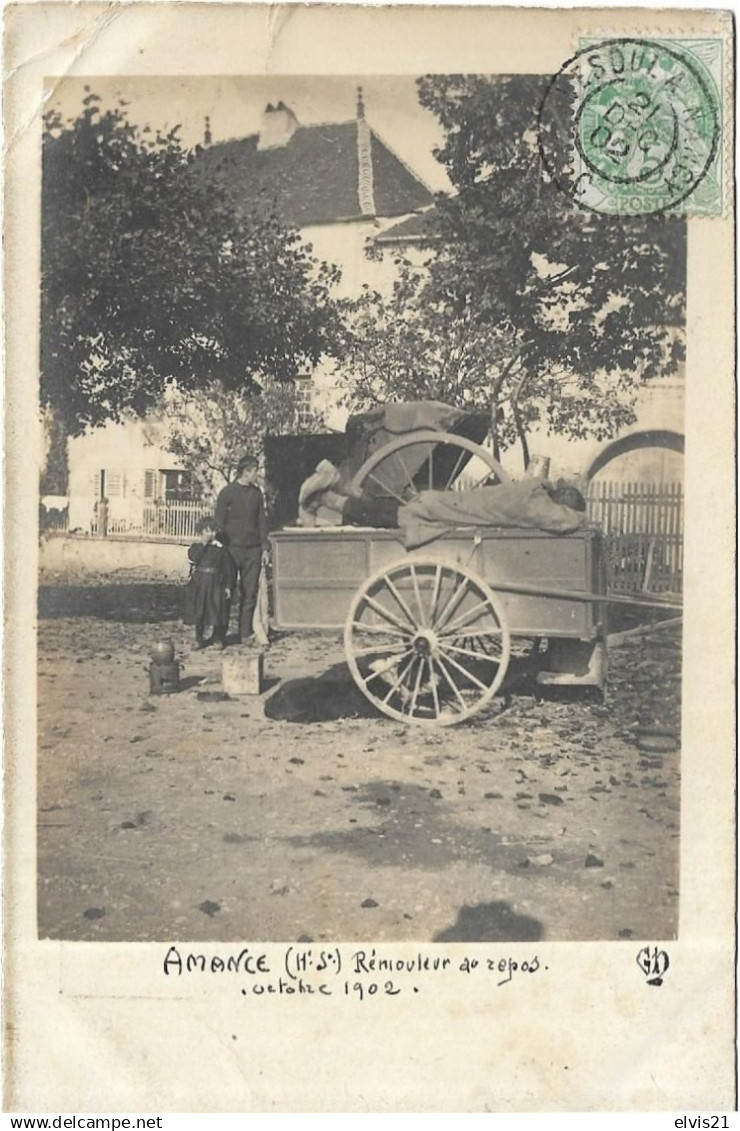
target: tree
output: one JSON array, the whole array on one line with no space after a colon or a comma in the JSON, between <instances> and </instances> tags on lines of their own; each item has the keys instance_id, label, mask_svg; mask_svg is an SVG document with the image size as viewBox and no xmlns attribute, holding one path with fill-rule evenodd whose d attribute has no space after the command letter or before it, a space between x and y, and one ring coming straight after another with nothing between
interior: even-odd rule
<instances>
[{"instance_id":1,"label":"tree","mask_svg":"<svg viewBox=\"0 0 740 1131\"><path fill-rule=\"evenodd\" d=\"M220 489L234 478L239 461L247 454L261 458L266 434L291 434L319 431L324 423L320 415L300 413L298 395L294 385L266 380L262 389L246 392L226 386L223 382L214 381L199 390L183 391L172 385L168 388L156 412L150 415L145 431L149 441L170 451L192 476L202 494L214 497Z\"/></svg>"},{"instance_id":2,"label":"tree","mask_svg":"<svg viewBox=\"0 0 740 1131\"><path fill-rule=\"evenodd\" d=\"M45 458L39 480L39 495L50 495L65 496L68 490L69 480L68 451L68 438L62 423L55 414L48 411L42 413L43 444L45 451Z\"/></svg>"},{"instance_id":3,"label":"tree","mask_svg":"<svg viewBox=\"0 0 740 1131\"><path fill-rule=\"evenodd\" d=\"M435 397L462 406L490 407L496 449L520 442L525 465L529 462L528 434L536 425L577 439L589 435L605 439L635 419L634 402L643 380L673 373L685 354L682 331L685 299L685 225L681 220L660 218L618 218L582 211L547 178L537 148L537 112L548 80L538 77L427 76L419 81L420 103L437 115L446 137L436 156L444 164L456 192L436 199L436 244L424 267L398 262L399 276L389 297L368 291L356 303L345 366L360 372L352 403L359 407L390 397Z\"/></svg>"},{"instance_id":4,"label":"tree","mask_svg":"<svg viewBox=\"0 0 740 1131\"><path fill-rule=\"evenodd\" d=\"M228 202L221 184L198 163L198 150L186 152L178 139L178 127L166 133L130 124L124 104L102 111L98 97L87 89L81 113L68 122L54 109L44 117L42 213L41 401L59 414L71 434L129 412L144 415L172 381L182 390L199 390L213 381L246 392L257 390L265 379L290 381L336 349L337 309L329 292L339 272L312 259L311 248L257 202L238 214Z\"/></svg>"}]
</instances>

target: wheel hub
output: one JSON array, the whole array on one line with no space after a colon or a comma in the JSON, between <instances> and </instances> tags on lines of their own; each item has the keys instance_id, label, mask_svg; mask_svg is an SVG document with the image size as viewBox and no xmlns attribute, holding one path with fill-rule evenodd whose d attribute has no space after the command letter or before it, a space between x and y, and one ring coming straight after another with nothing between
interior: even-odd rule
<instances>
[{"instance_id":1,"label":"wheel hub","mask_svg":"<svg viewBox=\"0 0 740 1131\"><path fill-rule=\"evenodd\" d=\"M437 635L430 629L418 630L412 641L412 646L416 654L422 658L426 658L436 651L437 643Z\"/></svg>"}]
</instances>

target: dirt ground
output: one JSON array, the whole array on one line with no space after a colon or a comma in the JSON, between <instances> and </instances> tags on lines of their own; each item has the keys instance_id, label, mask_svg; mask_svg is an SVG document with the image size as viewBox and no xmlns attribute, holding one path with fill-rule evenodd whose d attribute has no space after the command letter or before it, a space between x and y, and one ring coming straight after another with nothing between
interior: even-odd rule
<instances>
[{"instance_id":1,"label":"dirt ground","mask_svg":"<svg viewBox=\"0 0 740 1131\"><path fill-rule=\"evenodd\" d=\"M630 640L610 653L610 686L605 704L560 692L542 698L518 685L492 709L454 728L424 733L375 714L350 682L339 634L306 633L277 636L265 656L266 694L220 700L201 697L218 691L223 654L192 651L191 634L180 623L182 588L124 575L116 579L42 577L39 598L38 916L40 937L84 940L235 941L507 941L672 938L678 922L679 752L649 753L636 745L637 728L645 724L678 725L680 672L679 636L670 630ZM151 645L171 637L183 666L179 693L150 697L148 669Z\"/></svg>"}]
</instances>

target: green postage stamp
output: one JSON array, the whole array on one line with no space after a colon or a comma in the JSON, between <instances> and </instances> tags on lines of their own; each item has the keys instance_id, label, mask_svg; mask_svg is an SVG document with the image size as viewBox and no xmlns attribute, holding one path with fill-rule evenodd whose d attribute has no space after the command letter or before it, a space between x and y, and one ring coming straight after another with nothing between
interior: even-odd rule
<instances>
[{"instance_id":1,"label":"green postage stamp","mask_svg":"<svg viewBox=\"0 0 740 1131\"><path fill-rule=\"evenodd\" d=\"M581 207L618 216L662 213L709 216L723 213L722 95L723 85L723 39L718 38L581 38L579 51L567 61L550 83L539 114L540 152L550 175Z\"/></svg>"}]
</instances>

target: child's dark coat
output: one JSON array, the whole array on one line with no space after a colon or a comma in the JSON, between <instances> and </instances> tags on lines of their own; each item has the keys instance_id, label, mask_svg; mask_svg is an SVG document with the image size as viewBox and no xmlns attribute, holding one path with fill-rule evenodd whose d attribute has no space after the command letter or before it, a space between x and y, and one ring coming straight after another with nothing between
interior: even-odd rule
<instances>
[{"instance_id":1,"label":"child's dark coat","mask_svg":"<svg viewBox=\"0 0 740 1131\"><path fill-rule=\"evenodd\" d=\"M185 595L184 623L190 625L226 626L229 620L230 600L226 595L227 589L233 594L236 577L236 568L231 556L226 548L216 543L205 544L198 542L191 545L188 550L188 557L194 568L187 585Z\"/></svg>"}]
</instances>

